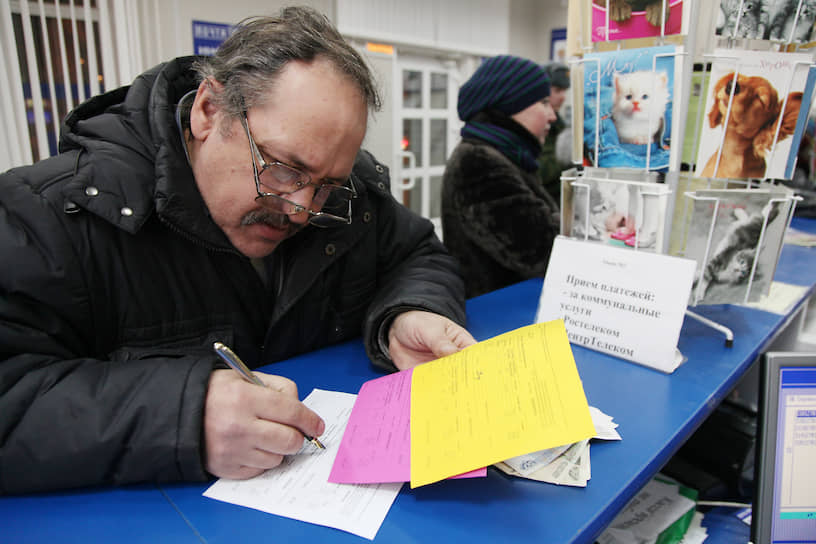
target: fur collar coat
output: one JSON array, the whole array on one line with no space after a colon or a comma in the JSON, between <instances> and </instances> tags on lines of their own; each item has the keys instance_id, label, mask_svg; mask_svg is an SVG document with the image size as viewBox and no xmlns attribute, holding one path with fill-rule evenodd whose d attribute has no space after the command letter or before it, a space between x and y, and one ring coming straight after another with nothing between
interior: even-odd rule
<instances>
[{"instance_id":1,"label":"fur collar coat","mask_svg":"<svg viewBox=\"0 0 816 544\"><path fill-rule=\"evenodd\" d=\"M537 172L525 171L488 143L479 140L466 138L461 141L450 157L444 174L442 193L442 215L443 241L453 255L460 260L468 297L476 296L532 277L541 277L545 274L554 238L559 233L560 217L558 204L543 188Z\"/></svg>"}]
</instances>

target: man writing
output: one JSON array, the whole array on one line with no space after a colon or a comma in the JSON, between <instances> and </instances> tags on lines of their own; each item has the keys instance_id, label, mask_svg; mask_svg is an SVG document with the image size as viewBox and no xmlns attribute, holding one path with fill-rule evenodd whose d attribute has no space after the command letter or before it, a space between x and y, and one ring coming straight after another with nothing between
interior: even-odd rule
<instances>
[{"instance_id":1,"label":"man writing","mask_svg":"<svg viewBox=\"0 0 816 544\"><path fill-rule=\"evenodd\" d=\"M274 466L302 445L303 435L320 436L325 424L298 400L296 385L283 377L258 374L268 387L257 387L219 365L211 344L222 340L253 368L362 334L372 362L387 369L405 369L455 351L475 342L464 329L464 291L453 259L445 252L429 224L391 199L386 169L360 149L369 111L380 103L365 64L324 17L307 8L287 8L276 17L245 21L211 59L178 58L142 74L132 85L91 99L69 114L62 129L59 156L0 175L0 260L6 264L0 283L0 493L143 481L202 480L212 476L246 479Z\"/></svg>"}]
</instances>

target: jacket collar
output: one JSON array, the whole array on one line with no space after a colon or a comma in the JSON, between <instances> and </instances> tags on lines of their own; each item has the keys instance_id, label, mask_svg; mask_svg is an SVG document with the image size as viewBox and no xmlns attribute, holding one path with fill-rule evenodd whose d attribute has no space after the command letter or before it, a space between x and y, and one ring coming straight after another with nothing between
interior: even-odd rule
<instances>
[{"instance_id":1,"label":"jacket collar","mask_svg":"<svg viewBox=\"0 0 816 544\"><path fill-rule=\"evenodd\" d=\"M64 193L68 202L88 210L131 233L138 231L153 212L167 225L196 243L217 249L235 251L224 234L212 220L200 194L184 151L175 118L177 101L187 92L197 87L197 79L191 68L194 57L183 57L157 66L141 75L130 86L119 88L84 102L67 116L63 126L60 150L81 149L74 176L66 186Z\"/></svg>"},{"instance_id":2,"label":"jacket collar","mask_svg":"<svg viewBox=\"0 0 816 544\"><path fill-rule=\"evenodd\" d=\"M162 221L189 238L216 249L235 251L225 234L213 221L200 193L187 158L181 133L176 121L176 111L178 103L187 92L197 87L197 81L191 69L193 57L186 57L167 64L159 73L153 86L149 107L150 125L156 135L155 203L156 210Z\"/></svg>"}]
</instances>

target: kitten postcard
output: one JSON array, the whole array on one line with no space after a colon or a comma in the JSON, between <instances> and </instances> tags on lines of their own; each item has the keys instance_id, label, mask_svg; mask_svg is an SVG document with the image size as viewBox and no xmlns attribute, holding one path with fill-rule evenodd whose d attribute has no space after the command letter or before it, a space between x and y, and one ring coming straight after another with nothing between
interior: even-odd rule
<instances>
[{"instance_id":1,"label":"kitten postcard","mask_svg":"<svg viewBox=\"0 0 816 544\"><path fill-rule=\"evenodd\" d=\"M693 217L690 224L685 256L698 262L689 305L755 302L768 292L778 261L793 202L790 191L778 187L771 190L750 190L736 189L695 191L687 197L693 199Z\"/></svg>"},{"instance_id":2,"label":"kitten postcard","mask_svg":"<svg viewBox=\"0 0 816 544\"><path fill-rule=\"evenodd\" d=\"M598 242L623 248L630 248L664 254L667 241L666 222L672 194L670 188L666 184L587 176L574 178L562 178L562 195L561 234L575 239Z\"/></svg>"},{"instance_id":3,"label":"kitten postcard","mask_svg":"<svg viewBox=\"0 0 816 544\"><path fill-rule=\"evenodd\" d=\"M591 29L592 42L614 40L653 37L664 35L680 34L686 26L683 0L666 0L665 7L666 13L662 13L664 6L663 0L592 0L591 11L592 24Z\"/></svg>"},{"instance_id":4,"label":"kitten postcard","mask_svg":"<svg viewBox=\"0 0 816 544\"><path fill-rule=\"evenodd\" d=\"M814 38L814 22L816 22L816 0L720 0L716 25L716 35L725 37L772 40L795 43L811 42Z\"/></svg>"},{"instance_id":5,"label":"kitten postcard","mask_svg":"<svg viewBox=\"0 0 816 544\"><path fill-rule=\"evenodd\" d=\"M583 135L586 158L591 165L601 167L619 167L652 170L665 170L677 165L682 144L679 140L679 127L673 117L673 107L678 91L682 66L682 49L676 45L664 46L585 54L584 58ZM671 142L680 142L674 147Z\"/></svg>"},{"instance_id":6,"label":"kitten postcard","mask_svg":"<svg viewBox=\"0 0 816 544\"><path fill-rule=\"evenodd\" d=\"M798 124L807 121L799 115L801 109L809 110L811 93L805 94L812 61L808 53L784 53L717 48L714 52L703 111L695 172L696 176L736 179L787 179L789 156L798 152L792 145Z\"/></svg>"}]
</instances>

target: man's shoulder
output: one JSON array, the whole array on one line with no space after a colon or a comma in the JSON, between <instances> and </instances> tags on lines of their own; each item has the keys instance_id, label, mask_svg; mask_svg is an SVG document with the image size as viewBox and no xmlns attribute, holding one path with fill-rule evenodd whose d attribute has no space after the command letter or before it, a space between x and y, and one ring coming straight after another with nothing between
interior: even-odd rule
<instances>
[{"instance_id":1,"label":"man's shoulder","mask_svg":"<svg viewBox=\"0 0 816 544\"><path fill-rule=\"evenodd\" d=\"M66 239L66 224L64 220L67 211L62 195L63 185L73 177L73 165L76 161L76 153L66 153L26 166L11 169L0 175L0 207L6 211L0 214L0 261L17 263L10 269L6 270L6 276L19 278L28 275L45 261L43 254L50 260L63 253L65 247L63 243Z\"/></svg>"},{"instance_id":2,"label":"man's shoulder","mask_svg":"<svg viewBox=\"0 0 816 544\"><path fill-rule=\"evenodd\" d=\"M45 222L44 213L45 208L52 210L55 218L75 214L85 211L131 233L135 233L154 209L153 195L152 170L141 165L137 168L137 161L130 161L130 169L116 169L117 162L109 160L113 155L97 157L84 150L72 149L30 165L14 168L0 175L0 202L9 209L13 209L18 220Z\"/></svg>"},{"instance_id":3,"label":"man's shoulder","mask_svg":"<svg viewBox=\"0 0 816 544\"><path fill-rule=\"evenodd\" d=\"M48 198L59 193L64 183L73 177L77 160L78 151L74 150L48 158L30 165L16 167L0 174L0 200L7 200L13 198L18 205L23 205L27 195L37 198Z\"/></svg>"}]
</instances>

